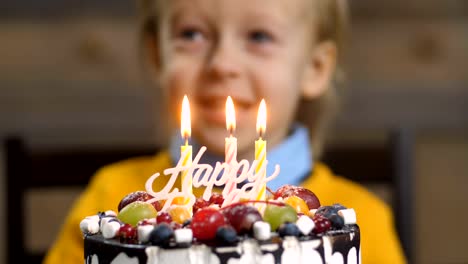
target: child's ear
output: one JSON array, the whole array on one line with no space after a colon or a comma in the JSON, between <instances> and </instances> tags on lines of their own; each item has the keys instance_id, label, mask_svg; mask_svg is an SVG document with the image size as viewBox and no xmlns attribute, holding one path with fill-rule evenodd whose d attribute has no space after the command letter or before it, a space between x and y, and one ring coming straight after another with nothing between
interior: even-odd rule
<instances>
[{"instance_id":1,"label":"child's ear","mask_svg":"<svg viewBox=\"0 0 468 264\"><path fill-rule=\"evenodd\" d=\"M326 41L320 43L315 46L310 57L305 70L305 74L303 80L304 81L302 90L302 94L305 99L313 99L318 97L324 93L327 89L331 83L336 66L337 54L337 48L334 42L330 41Z\"/></svg>"}]
</instances>

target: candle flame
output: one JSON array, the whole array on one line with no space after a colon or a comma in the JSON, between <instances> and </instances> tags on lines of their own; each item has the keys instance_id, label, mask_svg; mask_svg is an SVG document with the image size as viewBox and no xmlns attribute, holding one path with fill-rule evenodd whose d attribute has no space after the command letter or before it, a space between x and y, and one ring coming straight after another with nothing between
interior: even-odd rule
<instances>
[{"instance_id":1,"label":"candle flame","mask_svg":"<svg viewBox=\"0 0 468 264\"><path fill-rule=\"evenodd\" d=\"M226 126L228 131L232 134L236 127L236 121L234 105L231 97L229 95L226 102Z\"/></svg>"},{"instance_id":2,"label":"candle flame","mask_svg":"<svg viewBox=\"0 0 468 264\"><path fill-rule=\"evenodd\" d=\"M258 111L256 128L257 132L260 136L261 138L264 134L266 129L266 106L265 101L266 100L262 99Z\"/></svg>"},{"instance_id":3,"label":"candle flame","mask_svg":"<svg viewBox=\"0 0 468 264\"><path fill-rule=\"evenodd\" d=\"M183 138L187 140L191 135L191 126L190 107L189 102L187 96L185 95L183 99L182 105L181 124L181 134Z\"/></svg>"}]
</instances>

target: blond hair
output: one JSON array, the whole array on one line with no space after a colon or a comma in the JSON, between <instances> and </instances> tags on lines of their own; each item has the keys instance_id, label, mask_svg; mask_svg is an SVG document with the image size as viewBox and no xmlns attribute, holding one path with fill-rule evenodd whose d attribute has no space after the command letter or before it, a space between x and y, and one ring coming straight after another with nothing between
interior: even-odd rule
<instances>
[{"instance_id":1,"label":"blond hair","mask_svg":"<svg viewBox=\"0 0 468 264\"><path fill-rule=\"evenodd\" d=\"M338 112L342 94L340 89L344 79L344 73L342 69L342 60L344 48L344 44L349 26L349 22L347 0L312 0L314 15L314 32L317 42L331 41L336 45L338 53L336 68L328 88L324 94L317 98L310 100L302 99L299 105L296 119L307 126L309 130L314 154L314 159L320 159L325 145L327 133Z\"/></svg>"},{"instance_id":2,"label":"blond hair","mask_svg":"<svg viewBox=\"0 0 468 264\"><path fill-rule=\"evenodd\" d=\"M301 100L298 109L296 118L299 122L303 123L309 128L312 146L314 151L314 158L319 159L323 151L327 132L338 111L340 93L339 88L344 78L341 66L344 42L349 23L348 22L348 15L347 0L308 0L314 13L313 27L314 37L318 42L330 41L336 44L338 54L337 67L335 71L331 82L326 92L321 96L312 100ZM158 26L163 11L166 10L165 1L157 0L140 0L139 4L141 24L141 31L140 35L142 40L146 36L150 35L154 36L160 34ZM161 57L165 54L157 54Z\"/></svg>"}]
</instances>

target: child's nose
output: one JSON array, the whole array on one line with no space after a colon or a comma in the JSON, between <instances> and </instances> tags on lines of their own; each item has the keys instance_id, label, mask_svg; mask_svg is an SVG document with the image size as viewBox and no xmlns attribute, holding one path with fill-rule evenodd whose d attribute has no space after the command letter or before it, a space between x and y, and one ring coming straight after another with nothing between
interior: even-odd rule
<instances>
[{"instance_id":1,"label":"child's nose","mask_svg":"<svg viewBox=\"0 0 468 264\"><path fill-rule=\"evenodd\" d=\"M208 58L207 63L207 70L209 74L215 77L220 78L234 78L239 76L240 72L239 56L240 56L239 52L236 48L234 42L226 41L219 41L213 48Z\"/></svg>"}]
</instances>

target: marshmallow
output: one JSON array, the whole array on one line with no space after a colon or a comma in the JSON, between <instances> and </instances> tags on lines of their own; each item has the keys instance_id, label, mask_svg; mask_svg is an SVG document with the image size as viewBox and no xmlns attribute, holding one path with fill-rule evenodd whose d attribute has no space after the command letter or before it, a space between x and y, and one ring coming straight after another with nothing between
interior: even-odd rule
<instances>
[{"instance_id":1,"label":"marshmallow","mask_svg":"<svg viewBox=\"0 0 468 264\"><path fill-rule=\"evenodd\" d=\"M357 220L356 219L356 214L354 210L355 209L349 208L351 209L346 209L340 210L338 211L338 215L342 217L345 225L350 224L356 224Z\"/></svg>"},{"instance_id":2,"label":"marshmallow","mask_svg":"<svg viewBox=\"0 0 468 264\"><path fill-rule=\"evenodd\" d=\"M271 235L271 227L269 223L261 221L258 221L253 224L253 229L254 237L259 240L266 240L270 239Z\"/></svg>"},{"instance_id":3,"label":"marshmallow","mask_svg":"<svg viewBox=\"0 0 468 264\"><path fill-rule=\"evenodd\" d=\"M193 233L191 229L187 229L186 228L182 229L178 229L174 230L174 236L176 243L180 244L183 243L191 243L193 238Z\"/></svg>"},{"instance_id":4,"label":"marshmallow","mask_svg":"<svg viewBox=\"0 0 468 264\"><path fill-rule=\"evenodd\" d=\"M315 228L315 224L311 218L305 215L303 215L299 217L299 218L296 222L296 224L299 229L303 235L307 235Z\"/></svg>"},{"instance_id":5,"label":"marshmallow","mask_svg":"<svg viewBox=\"0 0 468 264\"><path fill-rule=\"evenodd\" d=\"M115 221L116 219L115 217L111 216L105 216L101 218L100 225L100 230L102 233L103 229L104 225L105 225L111 221Z\"/></svg>"},{"instance_id":6,"label":"marshmallow","mask_svg":"<svg viewBox=\"0 0 468 264\"><path fill-rule=\"evenodd\" d=\"M104 213L106 217L117 217L117 215L114 211L110 210L106 210L108 211L104 211L106 212Z\"/></svg>"},{"instance_id":7,"label":"marshmallow","mask_svg":"<svg viewBox=\"0 0 468 264\"><path fill-rule=\"evenodd\" d=\"M138 240L143 243L145 243L149 241L149 238L150 234L154 228L154 226L152 225L140 225L142 226L138 226L137 230L138 234Z\"/></svg>"},{"instance_id":8,"label":"marshmallow","mask_svg":"<svg viewBox=\"0 0 468 264\"><path fill-rule=\"evenodd\" d=\"M99 232L99 217L97 217L97 221L95 217L87 217L81 221L80 224L80 228L83 234L95 234Z\"/></svg>"},{"instance_id":9,"label":"marshmallow","mask_svg":"<svg viewBox=\"0 0 468 264\"><path fill-rule=\"evenodd\" d=\"M120 229L120 223L117 221L109 221L108 223L104 224L102 230L102 234L105 239L109 239L113 238L117 236Z\"/></svg>"}]
</instances>

